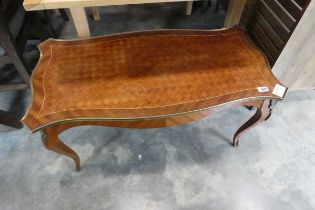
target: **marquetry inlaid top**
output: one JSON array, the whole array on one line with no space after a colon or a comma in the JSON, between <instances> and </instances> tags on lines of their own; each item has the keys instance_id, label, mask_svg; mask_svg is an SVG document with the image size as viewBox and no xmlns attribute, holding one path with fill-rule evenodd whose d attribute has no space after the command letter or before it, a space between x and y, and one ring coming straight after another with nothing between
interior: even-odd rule
<instances>
[{"instance_id":1,"label":"marquetry inlaid top","mask_svg":"<svg viewBox=\"0 0 315 210\"><path fill-rule=\"evenodd\" d=\"M33 96L33 102L29 111L23 121L32 131L46 125L71 119L80 119L91 120L95 119L112 120L118 120L159 117L199 110L237 100L268 98L281 98L272 94L272 90L279 81L273 76L262 53L250 43L242 30L235 28L226 30L210 31L198 31L174 30L128 33L81 40L68 41L48 39L39 46L42 54L41 58L32 76ZM259 92L256 87L268 87L270 91L266 92Z\"/></svg>"}]
</instances>

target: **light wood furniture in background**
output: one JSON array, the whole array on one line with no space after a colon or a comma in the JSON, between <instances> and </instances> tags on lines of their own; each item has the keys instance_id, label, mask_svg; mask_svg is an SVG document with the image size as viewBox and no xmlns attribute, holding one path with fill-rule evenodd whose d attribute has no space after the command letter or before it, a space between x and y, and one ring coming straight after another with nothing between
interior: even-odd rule
<instances>
[{"instance_id":1,"label":"light wood furniture in background","mask_svg":"<svg viewBox=\"0 0 315 210\"><path fill-rule=\"evenodd\" d=\"M238 25L240 21L245 5L247 1L248 0L229 0L229 3L227 12L224 24L224 27L230 27L236 25Z\"/></svg>"},{"instance_id":2,"label":"light wood furniture in background","mask_svg":"<svg viewBox=\"0 0 315 210\"><path fill-rule=\"evenodd\" d=\"M186 15L191 15L192 14L193 4L194 1L187 1L186 8Z\"/></svg>"},{"instance_id":3,"label":"light wood furniture in background","mask_svg":"<svg viewBox=\"0 0 315 210\"><path fill-rule=\"evenodd\" d=\"M92 12L94 20L97 21L101 19L100 14L99 8L95 7L92 7ZM186 15L191 15L192 11L193 1L188 1L186 7Z\"/></svg>"},{"instance_id":4,"label":"light wood furniture in background","mask_svg":"<svg viewBox=\"0 0 315 210\"><path fill-rule=\"evenodd\" d=\"M247 38L244 32L236 27L225 30L200 31L178 30L166 30L126 33L89 39L72 41L65 41L49 39L40 45L42 56L32 76L33 96L33 102L23 121L33 132L41 131L43 141L48 149L71 157L76 162L76 169L80 169L80 160L78 155L61 141L58 136L63 131L72 127L86 125L97 125L118 127L145 128L166 127L199 119L210 114L235 105L249 105L256 106L257 110L253 117L237 130L233 138L233 144L237 145L241 134L245 131L267 118L270 114L270 100L282 100L287 88L282 87L283 92L275 94L273 90L280 82L273 76L263 55Z\"/></svg>"},{"instance_id":5,"label":"light wood furniture in background","mask_svg":"<svg viewBox=\"0 0 315 210\"><path fill-rule=\"evenodd\" d=\"M75 27L78 34L79 38L84 38L89 37L91 36L90 31L88 24L88 22L84 8L76 7L72 7L74 8L70 8L70 10Z\"/></svg>"},{"instance_id":6,"label":"light wood furniture in background","mask_svg":"<svg viewBox=\"0 0 315 210\"><path fill-rule=\"evenodd\" d=\"M118 5L135 4L150 3L173 2L188 1L190 6L192 1L184 0L96 0L92 1L86 0L74 0L70 1L66 0L24 0L24 6L26 10L43 10L48 9L69 8L74 21L75 26L79 37L81 38L86 37L90 37L90 32L88 23L86 15L83 7L92 7L103 6ZM230 2L228 11L226 16L225 27L229 27L235 25L237 25L241 17L245 4L246 0L231 0Z\"/></svg>"},{"instance_id":7,"label":"light wood furniture in background","mask_svg":"<svg viewBox=\"0 0 315 210\"><path fill-rule=\"evenodd\" d=\"M92 7L92 12L94 20L97 21L101 19L100 14L100 12L98 8L96 7Z\"/></svg>"}]
</instances>

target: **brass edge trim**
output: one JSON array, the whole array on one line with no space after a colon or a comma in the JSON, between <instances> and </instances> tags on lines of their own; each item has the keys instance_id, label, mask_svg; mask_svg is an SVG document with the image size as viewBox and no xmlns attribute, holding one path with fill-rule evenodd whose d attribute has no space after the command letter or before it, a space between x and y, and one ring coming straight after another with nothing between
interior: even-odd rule
<instances>
[{"instance_id":1,"label":"brass edge trim","mask_svg":"<svg viewBox=\"0 0 315 210\"><path fill-rule=\"evenodd\" d=\"M167 31L174 32L178 31L183 32L208 32L227 31L237 31L241 30L241 28L237 26L233 26L233 27L226 28L212 29L162 29L146 30L132 31L116 33L112 34L102 35L91 37L84 38L66 39L60 39L50 38L44 41L43 43L49 40L60 42L68 42L83 41L97 39L119 35L127 35L135 33L140 33L159 32L169 32ZM42 44L41 42L40 46Z\"/></svg>"},{"instance_id":2,"label":"brass edge trim","mask_svg":"<svg viewBox=\"0 0 315 210\"><path fill-rule=\"evenodd\" d=\"M154 116L143 117L131 118L98 118L94 117L88 118L90 117L82 118L71 118L60 120L55 121L36 128L30 131L33 133L35 133L46 128L56 125L60 123L74 122L93 121L129 121L146 120L150 120L164 118L175 116L183 115L192 113L206 110L234 103L241 102L252 101L264 99L275 100L282 100L285 98L266 96L254 96L256 97L251 97L239 99L223 103L208 107L194 110L190 111L171 114L160 115Z\"/></svg>"},{"instance_id":3,"label":"brass edge trim","mask_svg":"<svg viewBox=\"0 0 315 210\"><path fill-rule=\"evenodd\" d=\"M241 28L239 28L243 31L243 35L244 34L246 39L245 39L251 47L252 47L256 50L257 50L259 54L263 56L265 61L267 65L267 68L271 74L278 82L278 83L286 88L286 90L283 96L284 99L285 94L286 96L287 91L289 88L283 84L282 83L274 74L271 67L268 59L265 53L257 46L256 46L250 37L247 31Z\"/></svg>"},{"instance_id":4,"label":"brass edge trim","mask_svg":"<svg viewBox=\"0 0 315 210\"><path fill-rule=\"evenodd\" d=\"M55 41L54 40L53 38L49 38L37 45L38 50L39 48L40 56L34 69L31 75L30 82L32 101L29 105L27 109L27 110L24 115L20 121L27 127L28 127L24 121L28 116L30 111L33 106L35 98L35 93L33 85L33 78L35 74L38 70L40 63L41 65L41 61L43 57L43 55L42 46L51 41ZM53 54L49 55L52 56L52 55ZM42 104L41 105L42 107Z\"/></svg>"},{"instance_id":5,"label":"brass edge trim","mask_svg":"<svg viewBox=\"0 0 315 210\"><path fill-rule=\"evenodd\" d=\"M50 41L64 41L66 42L87 40L98 39L105 37L113 36L118 35L126 35L136 33L160 32L175 31L188 31L186 32L194 31L198 32L198 31L202 32L221 31L238 31L236 32L243 31L244 36L243 39L246 38L248 44L255 48L264 58L266 62L268 69L274 78L282 85L287 89L282 97L262 96L251 97L239 99L209 107L185 112L146 117L128 118L94 118L96 117L90 118L72 118L54 121L54 122L41 126L35 129L31 130L32 133L35 133L45 128L55 125L59 123L67 122L86 121L126 121L145 120L149 120L168 117L182 115L209 109L229 104L236 102L242 102L249 101L257 99L272 99L283 100L287 92L288 87L284 86L273 73L268 60L265 55L251 40L246 32L242 28L237 26L235 26L228 28L212 29L208 30L192 29L159 29L151 30L135 31L118 33L93 37L86 38L82 39L56 39L50 38L41 43L37 46L40 52L40 57L32 73L31 78L31 82L30 82L32 97L32 102L29 106L25 114L21 120L24 125L28 127L24 122L28 115L34 103L34 89L32 81L34 75L38 70L39 65L41 62L43 55L41 47L45 44Z\"/></svg>"},{"instance_id":6,"label":"brass edge trim","mask_svg":"<svg viewBox=\"0 0 315 210\"><path fill-rule=\"evenodd\" d=\"M28 127L24 122L24 121L27 117L28 116L30 111L34 104L35 94L33 93L35 93L33 85L33 78L35 74L38 70L40 64L43 57L43 53L41 47L44 44L50 40L52 39L50 38L46 40L38 45L37 48L39 49L40 55L39 60L38 60L36 65L32 73L30 80L31 93L32 97L32 101L28 107L28 108L21 120L22 123Z\"/></svg>"},{"instance_id":7,"label":"brass edge trim","mask_svg":"<svg viewBox=\"0 0 315 210\"><path fill-rule=\"evenodd\" d=\"M232 26L234 27L215 29L206 30L194 29L162 29L148 30L138 31L124 32L106 35L102 35L94 37L71 39L59 39L49 38L37 45L37 49L38 48L40 53L40 57L32 73L30 80L31 93L32 97L32 101L28 107L27 110L21 120L22 124L28 127L24 122L24 121L27 117L30 111L33 106L35 97L33 83L32 84L34 74L37 72L43 56L42 48L41 47L46 44L46 43L55 41L60 42L66 42L79 41L88 40L99 39L105 37L113 36L118 35L126 35L136 33L142 33L157 32L178 31L188 31L186 32L193 31L205 31L203 32L210 31L236 31L241 30L241 28L236 26ZM38 131L38 129L34 130L32 130L33 133Z\"/></svg>"}]
</instances>

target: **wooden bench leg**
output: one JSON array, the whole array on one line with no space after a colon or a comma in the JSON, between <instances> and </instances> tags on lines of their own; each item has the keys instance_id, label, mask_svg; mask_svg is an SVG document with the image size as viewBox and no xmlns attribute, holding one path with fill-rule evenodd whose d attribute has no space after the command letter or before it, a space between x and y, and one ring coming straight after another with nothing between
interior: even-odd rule
<instances>
[{"instance_id":1,"label":"wooden bench leg","mask_svg":"<svg viewBox=\"0 0 315 210\"><path fill-rule=\"evenodd\" d=\"M225 28L231 27L235 25L238 25L239 23L245 7L247 0L230 0L229 3L228 8L225 19L224 26Z\"/></svg>"},{"instance_id":2,"label":"wooden bench leg","mask_svg":"<svg viewBox=\"0 0 315 210\"><path fill-rule=\"evenodd\" d=\"M192 13L193 5L193 1L188 1L186 4L186 15L191 15Z\"/></svg>"},{"instance_id":3,"label":"wooden bench leg","mask_svg":"<svg viewBox=\"0 0 315 210\"><path fill-rule=\"evenodd\" d=\"M101 19L100 16L100 12L98 7L92 7L92 12L94 20L95 21L99 21Z\"/></svg>"},{"instance_id":4,"label":"wooden bench leg","mask_svg":"<svg viewBox=\"0 0 315 210\"><path fill-rule=\"evenodd\" d=\"M85 10L84 8L76 7L72 8L70 8L70 12L79 38L84 38L89 37L91 36L89 27L88 22L86 15Z\"/></svg>"},{"instance_id":5,"label":"wooden bench leg","mask_svg":"<svg viewBox=\"0 0 315 210\"><path fill-rule=\"evenodd\" d=\"M238 146L240 136L247 130L255 126L264 120L265 120L270 116L271 112L271 101L269 100L263 100L260 105L254 105L258 107L257 108L256 113L244 124L237 130L233 138L233 144L234 146Z\"/></svg>"},{"instance_id":6,"label":"wooden bench leg","mask_svg":"<svg viewBox=\"0 0 315 210\"><path fill-rule=\"evenodd\" d=\"M76 171L79 171L80 169L80 159L76 152L66 145L59 139L58 135L57 130L52 127L53 128L48 128L42 131L42 140L44 144L47 149L63 155L65 155L73 159L75 163L76 167Z\"/></svg>"}]
</instances>

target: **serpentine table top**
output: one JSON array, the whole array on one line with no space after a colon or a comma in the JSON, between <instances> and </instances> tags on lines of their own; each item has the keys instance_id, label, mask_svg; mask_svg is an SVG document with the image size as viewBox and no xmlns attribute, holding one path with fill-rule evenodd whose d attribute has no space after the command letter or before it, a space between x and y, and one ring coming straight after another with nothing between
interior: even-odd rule
<instances>
[{"instance_id":1,"label":"serpentine table top","mask_svg":"<svg viewBox=\"0 0 315 210\"><path fill-rule=\"evenodd\" d=\"M43 139L47 148L66 155L74 159L78 170L80 166L76 153L63 144L58 146L58 134L64 130L71 127L88 124L121 127L162 127L191 121L208 115L213 108L217 109L231 105L253 105L257 107L257 111L250 123L241 127L239 133L247 129L270 114L270 99L283 99L286 89L273 75L263 54L249 40L242 29L236 28L231 29L206 31L194 30L166 30L138 32L119 34L88 39L70 41L49 39L39 45L41 57L32 76L32 85L33 101L28 112L22 120L33 132L43 130ZM234 144L238 143L237 134L234 138Z\"/></svg>"}]
</instances>

